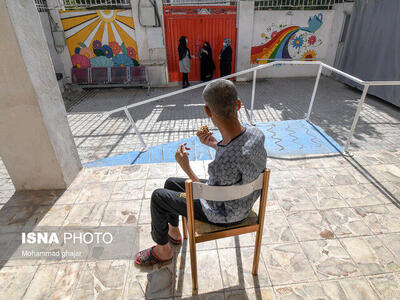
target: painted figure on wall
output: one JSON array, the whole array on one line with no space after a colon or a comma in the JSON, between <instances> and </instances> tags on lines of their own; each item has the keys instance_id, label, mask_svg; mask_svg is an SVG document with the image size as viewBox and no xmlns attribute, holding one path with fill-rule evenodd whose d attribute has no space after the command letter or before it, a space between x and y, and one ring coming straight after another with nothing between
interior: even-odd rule
<instances>
[{"instance_id":1,"label":"painted figure on wall","mask_svg":"<svg viewBox=\"0 0 400 300\"><path fill-rule=\"evenodd\" d=\"M252 47L251 52L251 63L256 63L263 64L272 61L267 59L272 59L276 60L281 59L292 59L294 55L306 60L314 60L316 56L316 47L320 45L322 41L316 37L315 32L323 25L323 14L321 13L309 18L307 27L281 25L275 30L274 24L266 29L267 33L262 33L262 37L267 41L259 46Z\"/></svg>"},{"instance_id":2,"label":"painted figure on wall","mask_svg":"<svg viewBox=\"0 0 400 300\"><path fill-rule=\"evenodd\" d=\"M134 23L131 10L91 10L71 11L60 11L61 19L65 34L67 44L71 58L72 65L76 68L126 66L139 65L138 50L136 40Z\"/></svg>"}]
</instances>

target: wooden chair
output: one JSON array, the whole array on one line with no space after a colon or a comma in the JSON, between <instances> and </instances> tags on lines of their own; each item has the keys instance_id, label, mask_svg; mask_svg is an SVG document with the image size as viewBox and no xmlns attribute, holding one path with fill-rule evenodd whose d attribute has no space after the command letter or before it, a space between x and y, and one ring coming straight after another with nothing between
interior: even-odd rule
<instances>
[{"instance_id":1,"label":"wooden chair","mask_svg":"<svg viewBox=\"0 0 400 300\"><path fill-rule=\"evenodd\" d=\"M192 280L193 290L198 290L196 250L196 243L198 243L253 232L257 232L255 246L252 274L257 276L262 236L268 189L270 170L266 169L255 181L244 185L220 186L211 186L198 182L192 182L192 180L186 180L187 217L182 217L184 239L187 239L187 230L189 234L190 254L191 262ZM241 198L250 194L255 191L261 189L261 197L258 214L253 210L243 222L231 227L222 227L199 221L194 219L193 204L193 199L203 199L217 201L228 201Z\"/></svg>"}]
</instances>

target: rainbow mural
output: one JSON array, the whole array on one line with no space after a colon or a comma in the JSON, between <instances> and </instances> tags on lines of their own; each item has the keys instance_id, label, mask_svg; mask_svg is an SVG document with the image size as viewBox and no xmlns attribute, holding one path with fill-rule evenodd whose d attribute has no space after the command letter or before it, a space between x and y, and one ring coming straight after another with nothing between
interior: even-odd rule
<instances>
[{"instance_id":1,"label":"rainbow mural","mask_svg":"<svg viewBox=\"0 0 400 300\"><path fill-rule=\"evenodd\" d=\"M290 26L272 34L271 39L267 42L258 46L251 47L251 63L255 63L264 64L271 61L265 60L261 61L257 61L257 59L291 59L288 49L290 42L294 37L296 33L302 30L310 33L314 33L316 31L321 27L323 23L322 21L323 17L322 13L309 18L307 27L294 26ZM292 46L299 49L301 45L302 47L303 40L301 39L293 39ZM311 58L316 55L314 51L308 51L302 58Z\"/></svg>"},{"instance_id":2,"label":"rainbow mural","mask_svg":"<svg viewBox=\"0 0 400 300\"><path fill-rule=\"evenodd\" d=\"M66 11L60 11L61 20L65 35L67 45L71 58L72 64L74 68L104 67L138 65L138 49L136 41L134 22L131 10L70 10Z\"/></svg>"}]
</instances>

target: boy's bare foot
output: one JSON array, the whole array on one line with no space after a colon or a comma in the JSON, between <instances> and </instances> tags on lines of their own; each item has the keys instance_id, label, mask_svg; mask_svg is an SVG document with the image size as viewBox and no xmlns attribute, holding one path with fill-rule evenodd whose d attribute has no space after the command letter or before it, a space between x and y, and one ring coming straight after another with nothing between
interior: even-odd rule
<instances>
[{"instance_id":1,"label":"boy's bare foot","mask_svg":"<svg viewBox=\"0 0 400 300\"><path fill-rule=\"evenodd\" d=\"M156 245L153 250L156 257L157 256L159 259L164 260L168 260L172 258L173 256L173 252L168 243L165 245Z\"/></svg>"},{"instance_id":2,"label":"boy's bare foot","mask_svg":"<svg viewBox=\"0 0 400 300\"><path fill-rule=\"evenodd\" d=\"M182 238L178 225L177 227L173 226L170 223L169 225L169 233L168 233L170 237L171 237L175 240L181 240Z\"/></svg>"}]
</instances>

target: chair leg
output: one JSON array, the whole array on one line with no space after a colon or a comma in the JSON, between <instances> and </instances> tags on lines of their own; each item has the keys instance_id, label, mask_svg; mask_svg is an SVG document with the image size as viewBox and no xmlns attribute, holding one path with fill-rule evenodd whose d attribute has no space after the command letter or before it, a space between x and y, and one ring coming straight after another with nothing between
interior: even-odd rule
<instances>
[{"instance_id":1,"label":"chair leg","mask_svg":"<svg viewBox=\"0 0 400 300\"><path fill-rule=\"evenodd\" d=\"M187 239L187 222L186 217L182 216L182 220L183 234L184 239Z\"/></svg>"},{"instance_id":2,"label":"chair leg","mask_svg":"<svg viewBox=\"0 0 400 300\"><path fill-rule=\"evenodd\" d=\"M257 275L258 273L258 268L260 255L261 245L262 236L262 232L259 227L258 231L257 229L256 237L255 248L253 262L253 266L252 273L253 275Z\"/></svg>"},{"instance_id":3,"label":"chair leg","mask_svg":"<svg viewBox=\"0 0 400 300\"><path fill-rule=\"evenodd\" d=\"M197 291L198 287L197 267L196 246L196 245L194 241L190 241L190 256L191 264L192 282L192 287L193 291Z\"/></svg>"}]
</instances>

